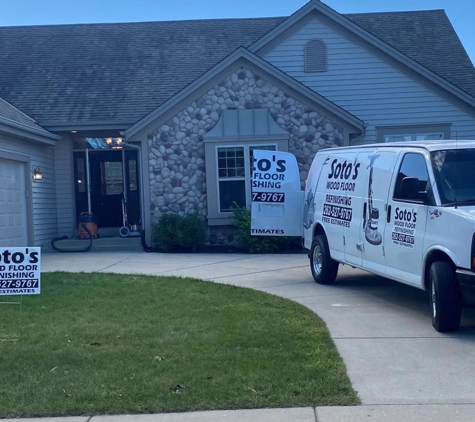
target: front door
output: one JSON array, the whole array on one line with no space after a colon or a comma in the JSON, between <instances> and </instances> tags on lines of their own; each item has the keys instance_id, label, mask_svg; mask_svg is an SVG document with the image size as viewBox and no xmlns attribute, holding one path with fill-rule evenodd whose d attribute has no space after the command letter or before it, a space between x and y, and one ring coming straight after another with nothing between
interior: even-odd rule
<instances>
[{"instance_id":1,"label":"front door","mask_svg":"<svg viewBox=\"0 0 475 422\"><path fill-rule=\"evenodd\" d=\"M419 180L419 192L429 191L429 177L426 159L422 153L408 152L403 156L393 188L390 192L388 222L385 234L386 263L388 270L388 274L402 281L415 285L420 286L422 269L424 235L426 230L428 207L403 189L402 182L405 178L415 178Z\"/></svg>"},{"instance_id":2,"label":"front door","mask_svg":"<svg viewBox=\"0 0 475 422\"><path fill-rule=\"evenodd\" d=\"M139 173L137 151L133 150L123 150L109 150L89 151L89 162L91 202L91 211L96 216L99 227L121 227L124 222L124 198L127 198L127 224L139 224L140 217ZM88 212L86 152L75 152L76 205L77 219L82 212Z\"/></svg>"},{"instance_id":3,"label":"front door","mask_svg":"<svg viewBox=\"0 0 475 422\"><path fill-rule=\"evenodd\" d=\"M360 153L358 159L361 164L362 173L365 174L364 180L367 180L367 186L364 192L363 207L363 220L360 232L361 240L363 264L363 268L382 274L386 274L386 255L384 247L384 236L387 218L389 188L391 184L398 155L396 151L388 149L376 149L376 150Z\"/></svg>"},{"instance_id":4,"label":"front door","mask_svg":"<svg viewBox=\"0 0 475 422\"><path fill-rule=\"evenodd\" d=\"M91 199L92 211L97 218L99 227L119 227L123 225L122 207L124 186L124 175L122 157L122 150L113 150L109 151L89 151L90 170L91 192Z\"/></svg>"}]
</instances>

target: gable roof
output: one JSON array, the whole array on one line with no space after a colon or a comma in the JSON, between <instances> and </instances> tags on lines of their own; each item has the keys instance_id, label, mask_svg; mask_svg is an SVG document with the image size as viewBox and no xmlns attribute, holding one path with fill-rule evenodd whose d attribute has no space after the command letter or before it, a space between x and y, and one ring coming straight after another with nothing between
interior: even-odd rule
<instances>
[{"instance_id":1,"label":"gable roof","mask_svg":"<svg viewBox=\"0 0 475 422\"><path fill-rule=\"evenodd\" d=\"M371 14L363 14L345 15L350 20L375 36L448 81L457 86L469 94L475 97L475 68L444 10L431 10L427 11L405 12L394 12Z\"/></svg>"},{"instance_id":2,"label":"gable roof","mask_svg":"<svg viewBox=\"0 0 475 422\"><path fill-rule=\"evenodd\" d=\"M275 67L265 60L252 53L243 47L240 47L211 69L205 73L168 100L163 103L142 119L129 128L125 133L128 138L132 137L152 123L156 124L156 119L163 117L165 112L169 111L178 104L185 102L185 104L190 102L190 97L196 94L197 89L215 78L219 77L230 68L231 65L237 62L253 65L257 69L276 79L298 94L311 101L323 110L325 115L331 115L338 122L344 122L358 132L362 132L364 128L364 122L352 114L306 86L279 69Z\"/></svg>"},{"instance_id":3,"label":"gable roof","mask_svg":"<svg viewBox=\"0 0 475 422\"><path fill-rule=\"evenodd\" d=\"M288 18L274 18L209 20L135 23L5 27L0 28L0 54L2 58L2 70L0 74L0 95L52 131L62 125L68 126L97 124L124 129L139 120L221 61L240 46L248 47ZM475 72L465 51L443 10L427 12L381 13L346 15L352 22L388 43L393 47L475 97ZM442 27L444 38L436 29Z\"/></svg>"},{"instance_id":4,"label":"gable roof","mask_svg":"<svg viewBox=\"0 0 475 422\"><path fill-rule=\"evenodd\" d=\"M37 124L34 120L0 97L0 126L6 126L10 128L20 129L33 134L44 136L51 139L58 139L58 137Z\"/></svg>"},{"instance_id":5,"label":"gable roof","mask_svg":"<svg viewBox=\"0 0 475 422\"><path fill-rule=\"evenodd\" d=\"M439 10L424 12L377 13L382 16L381 22L374 16L372 20L367 14L345 15L340 14L320 0L310 0L307 4L250 46L250 51L261 53L267 44L276 43L276 38L282 36L301 20L310 16L317 16L327 24L339 26L339 30L343 30L352 35L370 47L375 47L377 51L394 59L412 72L416 72L430 82L444 88L448 93L452 94L475 107L475 69L449 20L444 11ZM454 66L453 61L442 65L436 65L437 61L446 60L446 53L451 47L458 52L456 56L464 69L462 73L452 70L450 66ZM468 81L463 84L464 89L456 84L461 81L460 74L465 75ZM436 56L432 50L436 43L441 47L436 50L442 55ZM391 35L386 35L386 42L382 37L381 27ZM450 38L448 43L443 42L445 37ZM373 20L378 20L378 24L369 23ZM418 36L422 36L424 41L420 42ZM444 26L448 33L442 32ZM432 68L437 68L440 75ZM387 25L390 20L393 25ZM417 18L417 25L413 24ZM432 28L428 25L437 25ZM418 57L413 59L410 55ZM456 60L455 65L459 66ZM430 17L426 14L434 15Z\"/></svg>"}]
</instances>

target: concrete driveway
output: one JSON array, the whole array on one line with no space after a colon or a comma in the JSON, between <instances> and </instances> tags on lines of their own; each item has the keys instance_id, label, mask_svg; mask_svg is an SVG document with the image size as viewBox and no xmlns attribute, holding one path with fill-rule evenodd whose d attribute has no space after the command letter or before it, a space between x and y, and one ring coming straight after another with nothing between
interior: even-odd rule
<instances>
[{"instance_id":1,"label":"concrete driveway","mask_svg":"<svg viewBox=\"0 0 475 422\"><path fill-rule=\"evenodd\" d=\"M465 310L460 333L448 335L439 334L432 328L427 294L416 289L345 267L340 267L338 283L333 286L320 286L313 282L306 255L245 255L223 254L165 254L129 253L87 253L83 254L44 254L42 262L43 271L97 271L102 272L186 276L255 289L291 299L306 306L323 318L347 366L349 375L364 404L371 405L390 404L475 404L475 310Z\"/></svg>"}]
</instances>

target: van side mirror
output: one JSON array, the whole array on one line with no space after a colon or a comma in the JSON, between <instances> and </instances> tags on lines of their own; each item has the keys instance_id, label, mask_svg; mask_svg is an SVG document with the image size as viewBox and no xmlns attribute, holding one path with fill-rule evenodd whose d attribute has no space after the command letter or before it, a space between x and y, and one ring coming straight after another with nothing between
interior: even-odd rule
<instances>
[{"instance_id":1,"label":"van side mirror","mask_svg":"<svg viewBox=\"0 0 475 422\"><path fill-rule=\"evenodd\" d=\"M420 179L411 177L407 177L402 180L401 187L400 195L403 199L415 201L419 201L425 204L429 202L429 195L427 191L420 191Z\"/></svg>"}]
</instances>

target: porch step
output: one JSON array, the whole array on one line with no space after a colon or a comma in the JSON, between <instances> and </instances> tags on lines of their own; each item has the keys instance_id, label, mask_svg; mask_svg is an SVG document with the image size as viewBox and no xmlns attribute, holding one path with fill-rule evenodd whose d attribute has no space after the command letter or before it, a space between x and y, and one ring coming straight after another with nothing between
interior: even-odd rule
<instances>
[{"instance_id":1,"label":"porch step","mask_svg":"<svg viewBox=\"0 0 475 422\"><path fill-rule=\"evenodd\" d=\"M143 251L140 237L129 238L115 237L102 237L104 238L94 239L91 247L90 252L98 251L109 252L139 252ZM55 246L66 251L72 251L85 248L89 245L89 240L69 239L56 241ZM42 248L47 252L56 252L50 247L48 248Z\"/></svg>"}]
</instances>

